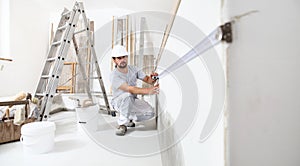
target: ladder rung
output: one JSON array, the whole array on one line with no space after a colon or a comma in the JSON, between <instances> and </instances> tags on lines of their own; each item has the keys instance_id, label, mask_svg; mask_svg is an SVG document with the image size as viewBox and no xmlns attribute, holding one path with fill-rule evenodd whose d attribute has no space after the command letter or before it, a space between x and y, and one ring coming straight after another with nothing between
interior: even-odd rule
<instances>
[{"instance_id":1,"label":"ladder rung","mask_svg":"<svg viewBox=\"0 0 300 166\"><path fill-rule=\"evenodd\" d=\"M107 107L103 105L98 105L100 106L100 110L106 110L107 108Z\"/></svg>"},{"instance_id":2,"label":"ladder rung","mask_svg":"<svg viewBox=\"0 0 300 166\"><path fill-rule=\"evenodd\" d=\"M65 25L58 28L57 30L63 30L65 29L70 25L66 24Z\"/></svg>"},{"instance_id":3,"label":"ladder rung","mask_svg":"<svg viewBox=\"0 0 300 166\"><path fill-rule=\"evenodd\" d=\"M35 96L43 97L45 95L42 93L36 93Z\"/></svg>"},{"instance_id":4,"label":"ladder rung","mask_svg":"<svg viewBox=\"0 0 300 166\"><path fill-rule=\"evenodd\" d=\"M71 11L70 11L63 13L62 16L65 16L71 13Z\"/></svg>"},{"instance_id":5,"label":"ladder rung","mask_svg":"<svg viewBox=\"0 0 300 166\"><path fill-rule=\"evenodd\" d=\"M49 58L48 57L47 62L51 62L55 60L57 58L55 57L51 58Z\"/></svg>"},{"instance_id":6,"label":"ladder rung","mask_svg":"<svg viewBox=\"0 0 300 166\"><path fill-rule=\"evenodd\" d=\"M74 35L82 32L86 31L86 29L84 29L74 32Z\"/></svg>"},{"instance_id":7,"label":"ladder rung","mask_svg":"<svg viewBox=\"0 0 300 166\"><path fill-rule=\"evenodd\" d=\"M90 48L86 46L85 47L81 47L77 48L81 50L82 49L86 49Z\"/></svg>"},{"instance_id":8,"label":"ladder rung","mask_svg":"<svg viewBox=\"0 0 300 166\"><path fill-rule=\"evenodd\" d=\"M95 65L97 63L93 60L89 62L85 62L78 64L81 65Z\"/></svg>"},{"instance_id":9,"label":"ladder rung","mask_svg":"<svg viewBox=\"0 0 300 166\"><path fill-rule=\"evenodd\" d=\"M90 93L92 93L97 94L95 93L99 94L103 94L103 92L99 91L90 91Z\"/></svg>"},{"instance_id":10,"label":"ladder rung","mask_svg":"<svg viewBox=\"0 0 300 166\"><path fill-rule=\"evenodd\" d=\"M53 42L52 45L55 46L61 44L61 41L55 41L57 42Z\"/></svg>"},{"instance_id":11,"label":"ladder rung","mask_svg":"<svg viewBox=\"0 0 300 166\"><path fill-rule=\"evenodd\" d=\"M88 77L91 79L102 79L102 77Z\"/></svg>"},{"instance_id":12,"label":"ladder rung","mask_svg":"<svg viewBox=\"0 0 300 166\"><path fill-rule=\"evenodd\" d=\"M46 79L47 79L51 76L47 75L42 75L41 78Z\"/></svg>"}]
</instances>

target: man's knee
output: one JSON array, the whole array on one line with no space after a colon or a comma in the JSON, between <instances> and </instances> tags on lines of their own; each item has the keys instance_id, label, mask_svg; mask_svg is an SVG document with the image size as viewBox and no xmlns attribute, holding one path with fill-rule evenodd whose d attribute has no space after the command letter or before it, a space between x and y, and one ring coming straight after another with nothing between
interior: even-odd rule
<instances>
[{"instance_id":1,"label":"man's knee","mask_svg":"<svg viewBox=\"0 0 300 166\"><path fill-rule=\"evenodd\" d=\"M137 121L143 121L149 120L153 118L154 116L155 118L155 113L150 111L149 112L145 112L142 114L137 116L137 120L138 119Z\"/></svg>"},{"instance_id":2,"label":"man's knee","mask_svg":"<svg viewBox=\"0 0 300 166\"><path fill-rule=\"evenodd\" d=\"M130 100L134 99L131 93L125 92L127 93L123 93L123 94L119 96L120 99L124 101L125 100Z\"/></svg>"},{"instance_id":3,"label":"man's knee","mask_svg":"<svg viewBox=\"0 0 300 166\"><path fill-rule=\"evenodd\" d=\"M119 112L122 112L124 110L125 112L129 112L128 111L132 105L134 101L134 100L133 96L129 93L123 93L122 95L118 96L119 97L115 99L112 105L113 105L114 109L115 109Z\"/></svg>"}]
</instances>

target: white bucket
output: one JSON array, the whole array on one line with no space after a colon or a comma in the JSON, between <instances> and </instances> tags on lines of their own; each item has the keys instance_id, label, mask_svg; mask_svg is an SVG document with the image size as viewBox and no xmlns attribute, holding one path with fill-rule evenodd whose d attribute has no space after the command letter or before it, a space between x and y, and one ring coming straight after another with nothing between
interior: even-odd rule
<instances>
[{"instance_id":1,"label":"white bucket","mask_svg":"<svg viewBox=\"0 0 300 166\"><path fill-rule=\"evenodd\" d=\"M23 145L24 152L34 154L38 154L45 153L51 151L54 145L54 139L55 131L56 127L54 122L48 122L45 121L41 122L34 122L23 125L21 129L21 136L20 140Z\"/></svg>"}]
</instances>

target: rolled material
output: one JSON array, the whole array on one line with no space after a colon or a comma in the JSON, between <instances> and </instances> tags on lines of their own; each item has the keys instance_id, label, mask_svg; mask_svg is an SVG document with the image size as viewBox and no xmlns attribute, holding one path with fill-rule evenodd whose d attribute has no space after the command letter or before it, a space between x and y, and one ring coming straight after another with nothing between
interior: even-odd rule
<instances>
[{"instance_id":1,"label":"rolled material","mask_svg":"<svg viewBox=\"0 0 300 166\"><path fill-rule=\"evenodd\" d=\"M22 92L19 93L13 97L12 98L11 100L14 101L20 101L26 98L26 93ZM11 109L12 105L8 106L7 106L5 110L5 114L3 115L2 119L5 117L9 119L10 111L10 107Z\"/></svg>"}]
</instances>

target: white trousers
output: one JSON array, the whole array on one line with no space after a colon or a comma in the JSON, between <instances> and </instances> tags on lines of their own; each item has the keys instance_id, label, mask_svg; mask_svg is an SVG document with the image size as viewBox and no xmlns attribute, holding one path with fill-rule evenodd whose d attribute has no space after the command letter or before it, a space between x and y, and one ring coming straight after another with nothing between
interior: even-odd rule
<instances>
[{"instance_id":1,"label":"white trousers","mask_svg":"<svg viewBox=\"0 0 300 166\"><path fill-rule=\"evenodd\" d=\"M150 104L133 96L129 93L125 93L113 99L111 105L112 103L113 108L120 113L120 115L118 121L117 120L118 125L124 125L128 123L130 121L128 120L141 121L145 121L150 119L154 117L154 113L153 109L150 105Z\"/></svg>"}]
</instances>

